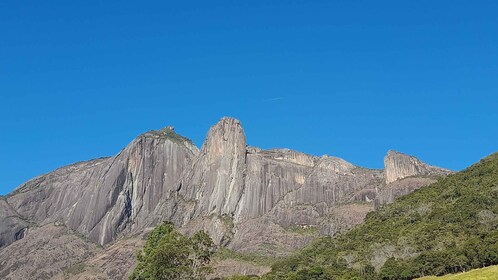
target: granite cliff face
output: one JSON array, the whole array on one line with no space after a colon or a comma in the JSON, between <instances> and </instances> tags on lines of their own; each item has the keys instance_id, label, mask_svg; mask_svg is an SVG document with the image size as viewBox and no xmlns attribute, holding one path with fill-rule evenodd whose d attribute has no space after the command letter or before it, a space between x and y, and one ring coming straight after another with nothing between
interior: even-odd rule
<instances>
[{"instance_id":1,"label":"granite cliff face","mask_svg":"<svg viewBox=\"0 0 498 280\"><path fill-rule=\"evenodd\" d=\"M11 207L3 197L0 197L0 248L1 248L15 241L23 238L27 232L29 223L22 219L20 215Z\"/></svg>"},{"instance_id":2,"label":"granite cliff face","mask_svg":"<svg viewBox=\"0 0 498 280\"><path fill-rule=\"evenodd\" d=\"M160 201L169 199L171 191L175 191L175 185L185 168L190 165L192 160L198 151L192 144L176 135L171 131L165 132L149 132L138 137L116 156L77 163L57 170L29 181L7 196L6 201L22 218L38 224L61 223L102 245L114 240L118 234L144 228L146 219Z\"/></svg>"},{"instance_id":3,"label":"granite cliff face","mask_svg":"<svg viewBox=\"0 0 498 280\"><path fill-rule=\"evenodd\" d=\"M446 176L452 173L450 170L429 165L412 156L391 150L390 149L384 159L386 186L383 190L378 193L375 202L375 206L378 207L383 204L392 203L397 198L412 192L421 187L429 185L435 182L437 178Z\"/></svg>"},{"instance_id":4,"label":"granite cliff face","mask_svg":"<svg viewBox=\"0 0 498 280\"><path fill-rule=\"evenodd\" d=\"M388 184L401 179L412 176L443 176L447 175L451 173L451 171L446 169L435 167L422 162L416 158L405 154L390 150L384 159L386 182Z\"/></svg>"},{"instance_id":5,"label":"granite cliff face","mask_svg":"<svg viewBox=\"0 0 498 280\"><path fill-rule=\"evenodd\" d=\"M202 229L207 230L217 244L239 251L281 255L303 246L320 234L332 235L349 229L360 222L374 206L392 202L396 197L434 181L426 179L432 176L446 176L450 171L430 166L412 157L392 151L385 157L385 170L361 168L339 158L326 156L318 157L286 149L263 150L248 146L240 121L232 118L224 118L209 130L206 140L200 150L187 139L175 133L173 127L141 134L116 156L77 163L30 180L0 201L0 249L1 275L7 279L22 274L22 268L9 261L6 252L29 245L33 252L49 250L52 245L39 242L29 233L36 232L42 235L58 235L66 231L78 247L82 250L90 249L88 255L76 254L77 261L95 265L95 269L85 271L84 276L95 271L100 277L113 279L125 277L111 267L124 263L130 265L123 258L133 263L132 251L123 249L117 244L126 244L126 240L140 236L164 220L171 220L187 234ZM62 261L56 270L45 270L41 261L36 269L47 272L37 279L48 279L61 273L71 265ZM105 264L100 263L111 247L115 255L123 254L121 259L108 258ZM92 247L94 243L104 245L103 250Z\"/></svg>"},{"instance_id":6,"label":"granite cliff face","mask_svg":"<svg viewBox=\"0 0 498 280\"><path fill-rule=\"evenodd\" d=\"M198 157L194 160L193 167L186 173L179 186L179 193L191 200L199 201L195 210L194 217L210 215L225 215L234 216L236 210L244 190L244 178L246 170L246 143L245 136L239 121L234 119L225 117L218 123L209 130L208 135Z\"/></svg>"}]
</instances>

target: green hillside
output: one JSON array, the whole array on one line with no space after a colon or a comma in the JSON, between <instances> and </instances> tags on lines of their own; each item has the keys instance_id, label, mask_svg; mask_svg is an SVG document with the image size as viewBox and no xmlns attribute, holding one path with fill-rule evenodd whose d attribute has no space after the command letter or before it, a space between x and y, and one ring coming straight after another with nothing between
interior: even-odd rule
<instances>
[{"instance_id":1,"label":"green hillside","mask_svg":"<svg viewBox=\"0 0 498 280\"><path fill-rule=\"evenodd\" d=\"M498 152L463 171L449 176L430 186L421 189L399 199L394 203L368 215L364 224L341 236L334 238L327 237L319 239L297 254L274 264L272 272L263 278L268 279L411 279L428 275L442 275L498 264Z\"/></svg>"},{"instance_id":2,"label":"green hillside","mask_svg":"<svg viewBox=\"0 0 498 280\"><path fill-rule=\"evenodd\" d=\"M498 266L491 266L486 268L476 269L462 273L447 275L438 277L434 276L430 276L421 278L418 280L471 280L469 279L476 280L494 280L498 279Z\"/></svg>"}]
</instances>

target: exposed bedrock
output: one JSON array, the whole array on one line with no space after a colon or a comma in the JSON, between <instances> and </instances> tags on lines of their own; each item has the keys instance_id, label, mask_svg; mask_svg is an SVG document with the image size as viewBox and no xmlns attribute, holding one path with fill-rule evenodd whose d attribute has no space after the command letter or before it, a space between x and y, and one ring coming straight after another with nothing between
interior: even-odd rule
<instances>
[{"instance_id":1,"label":"exposed bedrock","mask_svg":"<svg viewBox=\"0 0 498 280\"><path fill-rule=\"evenodd\" d=\"M112 271L113 261L128 265L134 261L122 258L131 258L131 246L120 254L121 247L114 245L128 238L137 238L164 221L172 221L185 233L190 234L202 229L208 232L216 243L238 251L285 255L303 246L318 235L334 235L345 231L362 222L368 212L376 206L392 202L398 197L433 182L440 176L447 176L451 171L426 164L413 157L390 150L384 160L385 170L362 168L337 157L309 155L287 149L264 150L248 146L240 121L225 116L210 129L200 150L188 139L175 133L172 127L145 133L135 139L116 156L76 163L30 180L5 197L0 197L0 250L21 247L39 239L32 237L22 242L15 242L35 232L51 235L56 233L58 240L62 240L63 229L52 230L53 226L63 226L71 236L82 236L95 243L105 245L103 255L112 248L112 255L125 257L107 258L103 275L118 275ZM4 275L25 275L26 271L5 259L7 255L0 253L0 262L12 265L3 271ZM50 272L50 276L61 273L70 262L60 262L60 267ZM51 250L52 243L43 246L43 250ZM84 275L90 275L92 270L85 270ZM82 262L80 253L75 261ZM94 260L88 263L99 263Z\"/></svg>"},{"instance_id":2,"label":"exposed bedrock","mask_svg":"<svg viewBox=\"0 0 498 280\"><path fill-rule=\"evenodd\" d=\"M198 151L195 147L187 142L183 143L165 136L160 133L145 133L134 140L123 150L117 155L113 157L77 163L57 170L29 181L17 189L7 197L7 202L22 216L34 222L42 224L54 222L60 222L85 235L95 242L105 244L113 240L118 233L131 230L135 228L143 228L145 219L156 207L160 201L169 199L184 169L190 165L193 158Z\"/></svg>"},{"instance_id":3,"label":"exposed bedrock","mask_svg":"<svg viewBox=\"0 0 498 280\"><path fill-rule=\"evenodd\" d=\"M390 150L384 159L386 182L388 184L400 179L402 179L411 176L446 176L452 172L449 170L429 165L423 162L412 156L407 155L396 151Z\"/></svg>"},{"instance_id":4,"label":"exposed bedrock","mask_svg":"<svg viewBox=\"0 0 498 280\"><path fill-rule=\"evenodd\" d=\"M18 214L7 202L3 197L0 197L0 248L1 248L15 241L23 238L27 234L29 223Z\"/></svg>"},{"instance_id":5,"label":"exposed bedrock","mask_svg":"<svg viewBox=\"0 0 498 280\"><path fill-rule=\"evenodd\" d=\"M184 176L179 187L181 195L190 200L194 200L198 203L195 212L195 217L215 214L220 215L228 215L233 216L236 210L244 190L244 178L246 170L246 139L239 120L231 118L225 117L211 128L198 156L195 159L191 169Z\"/></svg>"},{"instance_id":6,"label":"exposed bedrock","mask_svg":"<svg viewBox=\"0 0 498 280\"><path fill-rule=\"evenodd\" d=\"M447 169L442 168L429 165L412 156L407 155L390 149L384 159L384 170L386 183L386 187L379 192L375 201L375 207L394 202L397 198L410 193L422 187L427 186L437 181L438 178L446 176L454 172Z\"/></svg>"}]
</instances>

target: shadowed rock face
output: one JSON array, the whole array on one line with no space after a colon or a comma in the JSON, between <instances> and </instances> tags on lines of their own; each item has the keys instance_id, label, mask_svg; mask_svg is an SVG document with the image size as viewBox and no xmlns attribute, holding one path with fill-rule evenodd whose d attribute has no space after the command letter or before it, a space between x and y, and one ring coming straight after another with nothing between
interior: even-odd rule
<instances>
[{"instance_id":1,"label":"shadowed rock face","mask_svg":"<svg viewBox=\"0 0 498 280\"><path fill-rule=\"evenodd\" d=\"M211 128L200 151L187 139L175 133L172 127L140 135L116 156L77 163L30 180L0 201L0 246L27 246L29 239L15 240L30 234L32 226L64 225L71 234L79 234L91 241L105 246L102 252L87 257L86 263L101 267L98 277L119 278L125 277L113 270L113 265L132 263L129 246L125 254L116 244L122 244L126 238L139 236L164 220L173 221L187 235L201 229L206 230L218 244L240 251L284 255L303 246L320 234L334 235L362 222L367 212L373 210L374 199L378 205L391 202L396 198L432 181L422 180L411 182L419 176L446 175L450 171L429 166L412 157L392 151L385 157L385 170L365 169L338 158L326 156L318 157L286 149L263 150L248 146L240 121L232 118L223 118ZM11 275L16 275L23 268L9 262ZM42 233L48 235L61 231L49 228ZM67 263L61 262L58 273L67 268ZM0 263L5 263L6 254L0 254ZM84 271L84 278L91 274L94 269ZM83 249L90 244L80 244ZM50 270L50 276L58 272ZM99 261L105 259L105 264Z\"/></svg>"},{"instance_id":2,"label":"shadowed rock face","mask_svg":"<svg viewBox=\"0 0 498 280\"><path fill-rule=\"evenodd\" d=\"M21 218L19 214L7 203L7 201L0 197L0 248L1 248L15 241L23 238L27 232L29 224Z\"/></svg>"}]
</instances>

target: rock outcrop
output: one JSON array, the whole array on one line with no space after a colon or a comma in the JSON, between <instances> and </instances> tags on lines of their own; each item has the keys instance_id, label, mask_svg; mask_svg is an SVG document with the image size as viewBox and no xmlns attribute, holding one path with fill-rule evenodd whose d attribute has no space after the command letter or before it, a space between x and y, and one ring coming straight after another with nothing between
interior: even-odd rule
<instances>
[{"instance_id":1,"label":"rock outcrop","mask_svg":"<svg viewBox=\"0 0 498 280\"><path fill-rule=\"evenodd\" d=\"M405 154L390 150L384 159L384 163L386 180L386 184L388 184L401 179L412 176L445 176L451 173L451 171L446 169L441 168L432 166L422 162L416 158Z\"/></svg>"},{"instance_id":2,"label":"rock outcrop","mask_svg":"<svg viewBox=\"0 0 498 280\"><path fill-rule=\"evenodd\" d=\"M81 237L76 233L65 226L60 224L47 224L42 226L38 226L31 228L29 233L22 239L0 250L0 279L34 279L39 280L50 279L54 279L56 274L76 268L75 266L102 250L94 243L88 241Z\"/></svg>"},{"instance_id":3,"label":"rock outcrop","mask_svg":"<svg viewBox=\"0 0 498 280\"><path fill-rule=\"evenodd\" d=\"M431 166L421 161L415 157L404 154L390 149L384 159L384 170L386 182L386 187L384 188L377 194L375 202L375 207L394 202L396 198L397 198L412 192L422 187L434 183L440 177L444 177L454 172L447 169Z\"/></svg>"},{"instance_id":4,"label":"rock outcrop","mask_svg":"<svg viewBox=\"0 0 498 280\"><path fill-rule=\"evenodd\" d=\"M246 165L246 141L244 133L239 121L235 119L225 117L218 123L211 128L198 156L194 161L193 165L182 180L179 187L179 193L188 199L198 201L195 213L195 217L210 215L225 215L234 216L236 210L244 190L244 180Z\"/></svg>"},{"instance_id":5,"label":"rock outcrop","mask_svg":"<svg viewBox=\"0 0 498 280\"><path fill-rule=\"evenodd\" d=\"M57 170L29 181L6 197L7 202L24 218L39 224L59 222L86 236L91 240L103 245L115 239L119 233L129 232L135 229L142 229L146 226L145 222L154 223L146 218L155 210L159 202L170 198L170 193L175 191L177 182L186 167L190 166L191 162L198 150L186 140L169 130L165 132L149 132L138 137L115 157L98 159L74 164Z\"/></svg>"},{"instance_id":6,"label":"rock outcrop","mask_svg":"<svg viewBox=\"0 0 498 280\"><path fill-rule=\"evenodd\" d=\"M225 117L211 128L200 151L187 139L175 133L172 127L141 134L116 156L77 163L30 180L0 201L0 249L0 263L8 266L1 273L6 278L17 275L26 275L22 268L7 260L6 252L38 241L33 237L20 239L35 230L41 234L60 236L62 229L54 229L53 225L61 225L76 243L80 248L91 248L95 242L105 247L89 255L76 254L74 261L58 262L57 269L48 271L50 277L58 277L76 261L83 262L93 269L84 269L81 275L86 280L93 271L103 278L124 278L123 274L112 268L129 265L135 260L131 259L132 246L125 241L141 236L153 227L165 220L173 221L185 233L189 234L201 229L206 230L217 244L242 252L254 252L276 255L285 255L303 246L320 234L334 235L361 223L368 212L373 210L374 202L378 205L391 202L397 197L431 182L426 177L447 175L450 171L426 165L413 157L390 151L386 157L384 170L362 168L339 158L327 156L318 157L286 149L263 150L248 146L240 121ZM47 250L58 243L49 243L33 250ZM82 236L86 239L75 240L73 236Z\"/></svg>"},{"instance_id":7,"label":"rock outcrop","mask_svg":"<svg viewBox=\"0 0 498 280\"><path fill-rule=\"evenodd\" d=\"M27 233L29 223L24 220L7 202L3 197L0 197L0 248L1 248L15 241L23 238Z\"/></svg>"}]
</instances>

